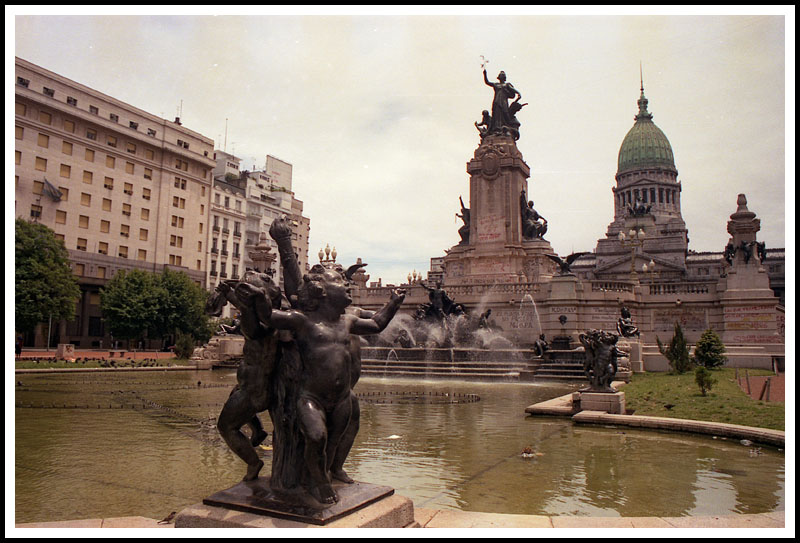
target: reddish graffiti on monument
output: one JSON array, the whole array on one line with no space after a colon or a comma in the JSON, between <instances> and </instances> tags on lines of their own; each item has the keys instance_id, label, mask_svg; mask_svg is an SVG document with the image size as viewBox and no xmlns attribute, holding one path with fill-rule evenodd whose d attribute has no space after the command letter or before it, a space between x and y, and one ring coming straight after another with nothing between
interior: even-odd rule
<instances>
[{"instance_id":1,"label":"reddish graffiti on monument","mask_svg":"<svg viewBox=\"0 0 800 543\"><path fill-rule=\"evenodd\" d=\"M674 309L659 309L653 310L653 327L654 331L663 331L668 332L674 330L675 323L678 323L682 328L699 330L703 330L707 328L707 317L704 309L678 308Z\"/></svg>"},{"instance_id":2,"label":"reddish graffiti on monument","mask_svg":"<svg viewBox=\"0 0 800 543\"><path fill-rule=\"evenodd\" d=\"M478 219L477 229L478 239L479 242L501 241L503 237L505 221L503 217L499 215L487 215Z\"/></svg>"},{"instance_id":3,"label":"reddish graffiti on monument","mask_svg":"<svg viewBox=\"0 0 800 543\"><path fill-rule=\"evenodd\" d=\"M725 307L723 311L726 330L769 330L775 328L776 316L776 312L774 306L762 305L754 305L752 306L743 306Z\"/></svg>"}]
</instances>

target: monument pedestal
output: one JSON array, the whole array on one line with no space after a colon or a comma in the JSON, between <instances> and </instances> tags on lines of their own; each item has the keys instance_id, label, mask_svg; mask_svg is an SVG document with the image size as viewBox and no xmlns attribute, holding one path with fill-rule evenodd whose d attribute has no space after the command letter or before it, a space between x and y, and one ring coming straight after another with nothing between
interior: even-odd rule
<instances>
[{"instance_id":1,"label":"monument pedestal","mask_svg":"<svg viewBox=\"0 0 800 543\"><path fill-rule=\"evenodd\" d=\"M625 350L625 344L627 344L629 355L630 367L629 369L634 373L643 373L645 370L642 355L642 345L640 341L629 338L620 338L619 343L621 349Z\"/></svg>"},{"instance_id":2,"label":"monument pedestal","mask_svg":"<svg viewBox=\"0 0 800 543\"><path fill-rule=\"evenodd\" d=\"M320 504L304 493L278 493L269 488L269 477L261 477L254 481L243 481L234 486L205 498L202 503L193 505L180 512L175 519L175 527L379 527L390 528L407 527L414 523L413 504L410 499L394 495L394 488L359 482L348 484L336 481L333 486L340 500L336 503L328 506Z\"/></svg>"},{"instance_id":3,"label":"monument pedestal","mask_svg":"<svg viewBox=\"0 0 800 543\"><path fill-rule=\"evenodd\" d=\"M56 352L56 359L63 359L71 361L75 361L75 353L73 344L58 344Z\"/></svg>"},{"instance_id":4,"label":"monument pedestal","mask_svg":"<svg viewBox=\"0 0 800 543\"><path fill-rule=\"evenodd\" d=\"M721 338L725 345L735 345L776 346L783 342L778 333L777 310L778 301L770 287L768 274L762 265L756 234L760 229L760 220L756 218L756 214L748 209L745 194L740 194L737 199L737 211L731 215L728 224L728 231L732 236L728 246L734 251L730 259L731 266L727 271L727 277L719 282L723 290L720 298L723 314L723 326ZM767 356L758 362L758 357L754 352L754 361L760 365L771 366L771 359Z\"/></svg>"},{"instance_id":5,"label":"monument pedestal","mask_svg":"<svg viewBox=\"0 0 800 543\"><path fill-rule=\"evenodd\" d=\"M579 404L579 411L599 411L614 414L626 414L624 392L619 391L615 393L579 391L572 394L573 404Z\"/></svg>"}]
</instances>

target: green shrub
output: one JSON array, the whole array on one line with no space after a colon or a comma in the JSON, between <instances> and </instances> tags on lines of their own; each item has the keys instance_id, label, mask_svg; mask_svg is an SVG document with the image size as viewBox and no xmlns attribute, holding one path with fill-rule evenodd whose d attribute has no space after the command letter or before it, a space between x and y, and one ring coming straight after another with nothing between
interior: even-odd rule
<instances>
[{"instance_id":1,"label":"green shrub","mask_svg":"<svg viewBox=\"0 0 800 543\"><path fill-rule=\"evenodd\" d=\"M693 362L690 356L689 347L678 322L676 322L673 336L668 347L664 346L658 337L656 338L659 350L668 360L673 373L681 374L690 370L693 366Z\"/></svg>"},{"instance_id":2,"label":"green shrub","mask_svg":"<svg viewBox=\"0 0 800 543\"><path fill-rule=\"evenodd\" d=\"M195 341L191 334L183 333L179 332L176 337L174 352L175 352L176 358L183 359L190 359L195 349Z\"/></svg>"},{"instance_id":3,"label":"green shrub","mask_svg":"<svg viewBox=\"0 0 800 543\"><path fill-rule=\"evenodd\" d=\"M716 382L716 379L714 379L709 369L704 366L698 366L695 371L695 380L697 384L700 388L702 396L706 396L707 391L710 391L712 387Z\"/></svg>"},{"instance_id":4,"label":"green shrub","mask_svg":"<svg viewBox=\"0 0 800 543\"><path fill-rule=\"evenodd\" d=\"M725 351L725 347L719 335L713 329L709 328L702 335L695 347L694 358L695 363L706 368L711 369L717 368L723 366L728 359L724 356Z\"/></svg>"}]
</instances>

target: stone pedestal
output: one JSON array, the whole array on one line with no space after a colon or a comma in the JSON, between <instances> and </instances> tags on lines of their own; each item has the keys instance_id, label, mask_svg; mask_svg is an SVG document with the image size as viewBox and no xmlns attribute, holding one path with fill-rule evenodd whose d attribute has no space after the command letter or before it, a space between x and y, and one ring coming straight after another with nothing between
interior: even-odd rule
<instances>
[{"instance_id":1,"label":"stone pedestal","mask_svg":"<svg viewBox=\"0 0 800 543\"><path fill-rule=\"evenodd\" d=\"M642 355L642 345L640 341L627 338L626 339L630 349L629 353L630 364L630 368L633 373L641 373L645 371Z\"/></svg>"},{"instance_id":2,"label":"stone pedestal","mask_svg":"<svg viewBox=\"0 0 800 543\"><path fill-rule=\"evenodd\" d=\"M753 212L748 209L745 194L739 194L737 201L737 211L731 215L728 224L728 231L732 236L728 246L736 250L731 259L731 266L727 271L727 277L719 282L723 291L720 297L723 315L723 327L721 338L726 345L751 345L766 346L783 343L778 333L776 308L778 300L769 286L769 277L760 260L756 234L760 228L760 221Z\"/></svg>"},{"instance_id":3,"label":"stone pedestal","mask_svg":"<svg viewBox=\"0 0 800 543\"><path fill-rule=\"evenodd\" d=\"M238 357L243 355L244 337L237 335L229 335L227 336L223 336L219 338L218 347L218 356L222 359L233 357Z\"/></svg>"},{"instance_id":4,"label":"stone pedestal","mask_svg":"<svg viewBox=\"0 0 800 543\"><path fill-rule=\"evenodd\" d=\"M60 359L71 360L75 360L74 344L58 344L56 352L56 358Z\"/></svg>"},{"instance_id":5,"label":"stone pedestal","mask_svg":"<svg viewBox=\"0 0 800 543\"><path fill-rule=\"evenodd\" d=\"M232 487L205 498L201 504L196 504L181 511L175 518L175 527L375 527L394 528L411 526L414 522L413 503L407 498L394 495L394 490L390 487L357 482L350 485L336 481L333 486L339 497L338 503L327 506L320 504L304 493L277 493L269 488L269 477L261 477L254 481L243 481Z\"/></svg>"},{"instance_id":6,"label":"stone pedestal","mask_svg":"<svg viewBox=\"0 0 800 543\"><path fill-rule=\"evenodd\" d=\"M599 411L614 414L626 414L624 392L609 393L601 392L590 392L580 391L573 393L573 403L578 403L580 411Z\"/></svg>"}]
</instances>

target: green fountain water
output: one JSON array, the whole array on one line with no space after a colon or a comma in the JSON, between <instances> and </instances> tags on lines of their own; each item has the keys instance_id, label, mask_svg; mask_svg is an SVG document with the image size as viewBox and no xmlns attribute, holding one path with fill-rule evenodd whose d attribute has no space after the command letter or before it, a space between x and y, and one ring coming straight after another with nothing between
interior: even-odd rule
<instances>
[{"instance_id":1,"label":"green fountain water","mask_svg":"<svg viewBox=\"0 0 800 543\"><path fill-rule=\"evenodd\" d=\"M524 407L572 391L576 386L362 378L356 388L362 403L361 430L345 467L354 479L394 487L397 493L412 499L416 507L518 514L615 516L672 516L756 513L785 509L785 459L783 450L743 446L737 441L685 434L573 425L568 419L526 417ZM19 375L15 395L15 522L25 522L132 516L161 518L241 480L245 465L225 446L213 424L236 379L232 372L163 372ZM271 451L261 447L260 452L268 465ZM529 446L534 454L520 455ZM266 412L263 423L271 429Z\"/></svg>"}]
</instances>

